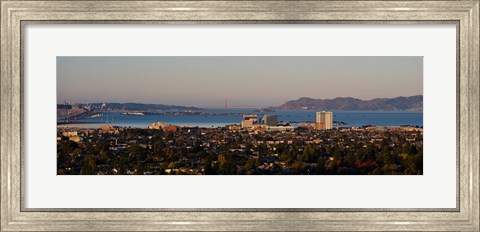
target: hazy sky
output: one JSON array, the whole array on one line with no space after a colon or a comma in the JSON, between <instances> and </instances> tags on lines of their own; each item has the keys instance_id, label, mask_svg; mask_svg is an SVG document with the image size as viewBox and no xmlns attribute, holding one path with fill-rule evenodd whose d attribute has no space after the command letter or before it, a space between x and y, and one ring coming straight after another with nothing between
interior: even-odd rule
<instances>
[{"instance_id":1,"label":"hazy sky","mask_svg":"<svg viewBox=\"0 0 480 232\"><path fill-rule=\"evenodd\" d=\"M423 94L423 57L301 57L240 57L179 57L57 57L57 102L62 102L67 99L77 103L96 102L128 102L151 103L207 107L222 107L226 98L230 107L265 106L277 106L288 100L293 100L302 97L320 98L353 97L365 100L376 98L406 96Z\"/></svg>"}]
</instances>

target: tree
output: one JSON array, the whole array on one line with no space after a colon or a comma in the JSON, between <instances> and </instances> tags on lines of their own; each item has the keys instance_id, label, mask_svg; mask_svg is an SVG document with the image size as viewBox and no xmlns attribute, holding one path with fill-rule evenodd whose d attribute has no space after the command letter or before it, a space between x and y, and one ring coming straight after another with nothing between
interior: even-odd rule
<instances>
[{"instance_id":1,"label":"tree","mask_svg":"<svg viewBox=\"0 0 480 232\"><path fill-rule=\"evenodd\" d=\"M95 174L95 170L96 162L95 157L91 154L89 154L84 160L83 166L81 172L82 175L93 175Z\"/></svg>"},{"instance_id":2,"label":"tree","mask_svg":"<svg viewBox=\"0 0 480 232\"><path fill-rule=\"evenodd\" d=\"M227 159L226 155L222 153L219 153L217 161L218 161L219 169L220 173L225 174L227 174L229 166L229 161Z\"/></svg>"},{"instance_id":3,"label":"tree","mask_svg":"<svg viewBox=\"0 0 480 232\"><path fill-rule=\"evenodd\" d=\"M138 175L143 175L144 173L144 167L142 163L138 161L136 164L135 169L135 174Z\"/></svg>"},{"instance_id":4,"label":"tree","mask_svg":"<svg viewBox=\"0 0 480 232\"><path fill-rule=\"evenodd\" d=\"M249 171L255 168L255 164L256 160L252 158L252 159L247 160L246 164L245 165L245 170L248 171Z\"/></svg>"},{"instance_id":5,"label":"tree","mask_svg":"<svg viewBox=\"0 0 480 232\"><path fill-rule=\"evenodd\" d=\"M336 174L337 172L337 166L335 160L331 160L330 162L329 160L327 171L331 174Z\"/></svg>"},{"instance_id":6,"label":"tree","mask_svg":"<svg viewBox=\"0 0 480 232\"><path fill-rule=\"evenodd\" d=\"M218 157L219 173L228 175L231 174L236 174L236 163L233 159L233 158L228 155L221 153L220 153Z\"/></svg>"},{"instance_id":7,"label":"tree","mask_svg":"<svg viewBox=\"0 0 480 232\"><path fill-rule=\"evenodd\" d=\"M213 168L211 164L207 164L206 166L205 164L204 170L204 174L207 175L215 175L217 174L215 169Z\"/></svg>"},{"instance_id":8,"label":"tree","mask_svg":"<svg viewBox=\"0 0 480 232\"><path fill-rule=\"evenodd\" d=\"M319 157L317 161L317 174L324 174L326 173L325 160L323 157Z\"/></svg>"}]
</instances>

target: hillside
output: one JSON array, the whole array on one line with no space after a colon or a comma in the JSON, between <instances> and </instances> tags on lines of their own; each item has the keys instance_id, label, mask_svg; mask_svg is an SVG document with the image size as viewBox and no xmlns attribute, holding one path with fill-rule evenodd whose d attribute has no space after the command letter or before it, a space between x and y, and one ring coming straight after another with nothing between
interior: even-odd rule
<instances>
[{"instance_id":1,"label":"hillside","mask_svg":"<svg viewBox=\"0 0 480 232\"><path fill-rule=\"evenodd\" d=\"M100 108L112 110L116 110L139 111L152 111L173 110L197 110L200 108L192 107L179 106L173 105L155 104L133 103L91 103L90 106L94 109L100 109ZM83 107L87 105L85 104L78 104L79 107ZM61 107L63 105L57 105L57 108Z\"/></svg>"},{"instance_id":2,"label":"hillside","mask_svg":"<svg viewBox=\"0 0 480 232\"><path fill-rule=\"evenodd\" d=\"M305 109L326 110L359 110L382 111L423 111L423 95L415 95L417 96L388 98L377 98L370 100L364 100L348 97L340 97L332 99L316 99L304 97L286 102L286 103L274 108L274 109L295 110Z\"/></svg>"}]
</instances>

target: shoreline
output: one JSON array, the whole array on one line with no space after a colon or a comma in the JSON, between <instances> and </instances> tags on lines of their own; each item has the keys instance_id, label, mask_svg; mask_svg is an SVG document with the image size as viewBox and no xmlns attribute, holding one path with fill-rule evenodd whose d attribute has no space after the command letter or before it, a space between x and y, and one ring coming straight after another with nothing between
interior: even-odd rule
<instances>
[{"instance_id":1,"label":"shoreline","mask_svg":"<svg viewBox=\"0 0 480 232\"><path fill-rule=\"evenodd\" d=\"M81 123L83 124L57 124L57 129L62 128L70 128L91 129L99 129L103 126L110 126L120 128L145 129L149 129L147 127L151 125L131 125L125 126L106 123L92 123L93 125L87 125L91 123ZM175 126L188 128L203 128L205 129L220 128L233 125L234 126L240 126L240 124L230 124L214 126L214 125L208 127L204 126L192 125L176 125L175 123Z\"/></svg>"},{"instance_id":2,"label":"shoreline","mask_svg":"<svg viewBox=\"0 0 480 232\"><path fill-rule=\"evenodd\" d=\"M213 118L205 118L204 116L188 115L157 117L150 115L135 116L125 115L116 116L114 112L107 112L107 118L112 118L112 120L103 120L81 119L69 122L65 122L61 119L57 120L57 128L69 127L74 128L99 128L103 126L113 126L121 128L147 128L153 123L160 122L181 127L215 128L219 128L231 125L240 125L241 118L228 117L216 119L215 116L205 116ZM337 119L333 121L334 128L345 128L369 126L372 125L381 127L390 126L400 126L409 125L413 127L423 127L423 121L421 117L424 112L391 112L383 116L376 113L387 113L380 111L371 112L365 111L358 111L349 113L345 110L343 113L337 112ZM307 125L315 122L315 116L313 113L281 114L276 113L281 124L287 123L295 127L303 125ZM407 116L401 114L409 114L415 113L420 115Z\"/></svg>"},{"instance_id":3,"label":"shoreline","mask_svg":"<svg viewBox=\"0 0 480 232\"><path fill-rule=\"evenodd\" d=\"M94 125L89 125L91 126L85 125L67 124L57 125L57 129L100 129L104 126L111 126L115 128L128 129L149 129L148 126L134 126L136 125L128 126L122 126L111 124L106 124L98 125L101 123ZM332 129L342 129L349 128L347 129L356 128L368 127L389 128L400 128L404 127L419 128L423 128L423 126L411 125L371 125L353 126L349 126L346 125L342 126L337 126ZM190 125L173 125L182 128L190 128L211 129L215 129L227 127L232 126L236 126L240 127L240 124L229 124L221 126L222 125L208 127L195 125L196 126ZM150 130L155 130L154 128ZM299 126L295 126L295 128L297 127Z\"/></svg>"}]
</instances>

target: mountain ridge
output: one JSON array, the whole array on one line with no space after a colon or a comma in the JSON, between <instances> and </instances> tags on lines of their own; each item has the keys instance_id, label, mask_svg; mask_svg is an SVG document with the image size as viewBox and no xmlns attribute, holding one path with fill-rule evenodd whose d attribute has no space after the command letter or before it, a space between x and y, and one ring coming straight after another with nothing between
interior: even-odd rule
<instances>
[{"instance_id":1,"label":"mountain ridge","mask_svg":"<svg viewBox=\"0 0 480 232\"><path fill-rule=\"evenodd\" d=\"M80 103L76 105L83 107L89 105L94 108L97 109L103 108L102 105L104 105L104 108L110 108L108 109L119 110L142 111L146 111L167 110L197 110L201 108L190 106L186 106L172 105L162 104L142 103L128 102L124 103L112 102L100 103ZM57 104L57 109L64 107L65 106L61 104Z\"/></svg>"},{"instance_id":2,"label":"mountain ridge","mask_svg":"<svg viewBox=\"0 0 480 232\"><path fill-rule=\"evenodd\" d=\"M406 97L402 96L391 98L376 98L369 100L363 100L351 97L339 97L331 99L316 99L308 97L302 97L296 100L291 100L279 106L273 108L273 109L296 110L304 109L327 110L361 110L384 111L423 111L423 95L415 95Z\"/></svg>"}]
</instances>

